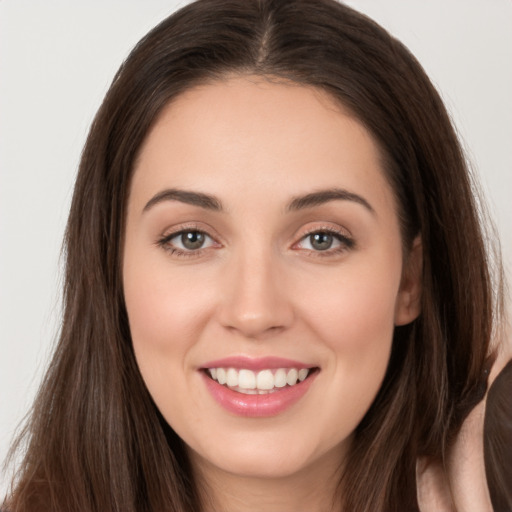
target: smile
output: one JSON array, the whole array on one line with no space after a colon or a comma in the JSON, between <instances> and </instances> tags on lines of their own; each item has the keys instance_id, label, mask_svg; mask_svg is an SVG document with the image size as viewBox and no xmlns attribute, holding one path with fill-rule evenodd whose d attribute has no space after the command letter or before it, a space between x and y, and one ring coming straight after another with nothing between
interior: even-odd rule
<instances>
[{"instance_id":1,"label":"smile","mask_svg":"<svg viewBox=\"0 0 512 512\"><path fill-rule=\"evenodd\" d=\"M278 415L289 409L306 395L320 372L320 368L316 366L308 366L300 362L279 358L270 357L254 359L245 357L232 357L210 362L200 368L204 383L210 395L218 405L227 412L239 416L257 418L270 417Z\"/></svg>"},{"instance_id":2,"label":"smile","mask_svg":"<svg viewBox=\"0 0 512 512\"><path fill-rule=\"evenodd\" d=\"M308 368L290 368L264 369L257 372L247 369L240 369L219 367L217 368L208 368L208 372L212 379L222 385L239 393L258 395L273 393L283 388L295 386L298 382L302 382L307 378L311 370Z\"/></svg>"}]
</instances>

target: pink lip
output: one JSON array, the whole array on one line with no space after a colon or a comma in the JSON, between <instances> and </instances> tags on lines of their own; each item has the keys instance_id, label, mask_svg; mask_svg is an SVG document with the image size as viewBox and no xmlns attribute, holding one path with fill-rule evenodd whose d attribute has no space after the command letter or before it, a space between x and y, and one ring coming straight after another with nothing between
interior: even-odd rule
<instances>
[{"instance_id":1,"label":"pink lip","mask_svg":"<svg viewBox=\"0 0 512 512\"><path fill-rule=\"evenodd\" d=\"M207 375L206 371L201 371L204 382L208 390L217 403L229 412L239 416L258 418L275 416L285 411L298 401L306 394L319 372L315 371L311 374L303 381L293 386L281 388L271 393L250 395L238 392L218 383Z\"/></svg>"},{"instance_id":2,"label":"pink lip","mask_svg":"<svg viewBox=\"0 0 512 512\"><path fill-rule=\"evenodd\" d=\"M224 368L247 369L254 371L268 369L291 368L301 369L314 367L314 365L309 365L293 360L275 357L252 358L245 356L234 356L208 362L201 367L205 369L210 368Z\"/></svg>"}]
</instances>

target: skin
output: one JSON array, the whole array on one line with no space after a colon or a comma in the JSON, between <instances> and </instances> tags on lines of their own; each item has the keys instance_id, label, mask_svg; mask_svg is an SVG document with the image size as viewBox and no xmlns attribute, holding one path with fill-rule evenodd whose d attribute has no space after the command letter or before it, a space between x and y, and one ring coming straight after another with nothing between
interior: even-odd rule
<instances>
[{"instance_id":1,"label":"skin","mask_svg":"<svg viewBox=\"0 0 512 512\"><path fill-rule=\"evenodd\" d=\"M493 508L486 480L484 452L484 425L486 402L487 396L471 412L465 421L448 455L447 465L444 469L440 463L434 463L424 460L419 460L417 466L418 500L421 510L427 512L454 512L458 511L477 512L492 512ZM489 377L489 388L507 363L512 359L512 330L509 323L504 322L496 334L497 356Z\"/></svg>"},{"instance_id":2,"label":"skin","mask_svg":"<svg viewBox=\"0 0 512 512\"><path fill-rule=\"evenodd\" d=\"M419 460L417 466L418 500L421 511L455 512L459 511L476 512L493 512L492 506L486 480L483 441L483 432L485 409L485 401L481 401L473 410L465 421L454 445L451 449L448 457L446 469L439 463L434 463L424 460Z\"/></svg>"},{"instance_id":3,"label":"skin","mask_svg":"<svg viewBox=\"0 0 512 512\"><path fill-rule=\"evenodd\" d=\"M136 357L145 383L162 414L188 446L193 466L211 501L204 507L217 510L330 510L343 460L354 430L370 406L383 380L389 357L394 326L411 322L419 313L420 244L417 240L405 267L394 194L382 170L378 148L363 126L323 93L315 89L250 77L234 77L190 90L171 103L160 116L143 145L134 174L128 205L123 267L124 292ZM226 411L208 393L200 369L208 361L234 355L287 357L321 369L308 391L294 406L271 418L245 418ZM290 201L299 196L336 187L364 198L370 208L356 201L339 199L297 210L289 210ZM213 195L224 206L221 212L175 200L162 200L146 206L156 195L170 188ZM205 231L209 238L203 248L183 254L172 252L179 244L179 235L162 246L160 239L185 229ZM334 238L333 249L318 251L311 244L310 232L332 230L354 241L352 248Z\"/></svg>"}]
</instances>

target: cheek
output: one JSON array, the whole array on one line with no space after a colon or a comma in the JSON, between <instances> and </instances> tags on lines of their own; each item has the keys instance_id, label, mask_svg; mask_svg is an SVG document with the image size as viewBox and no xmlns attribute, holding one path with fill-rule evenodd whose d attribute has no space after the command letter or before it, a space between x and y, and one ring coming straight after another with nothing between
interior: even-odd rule
<instances>
[{"instance_id":1,"label":"cheek","mask_svg":"<svg viewBox=\"0 0 512 512\"><path fill-rule=\"evenodd\" d=\"M325 416L320 423L331 429L326 437L339 435L340 430L348 436L356 427L364 416L380 389L387 367L391 350L394 327L394 313L396 297L400 278L400 268L390 272L394 265L387 267L388 272L381 272L375 267L354 268L340 274L339 279L332 279L322 287L315 287L304 304L304 315L308 322L309 327L327 349L324 368L325 381Z\"/></svg>"},{"instance_id":2,"label":"cheek","mask_svg":"<svg viewBox=\"0 0 512 512\"><path fill-rule=\"evenodd\" d=\"M378 268L371 269L353 266L355 268L345 268L338 275L325 280L323 286L318 286L319 282L312 286L303 307L304 314L310 325L329 346L334 351L348 352L356 357L359 355L364 356L368 349L376 350L381 345L388 346L394 330L394 313L400 278L399 268L394 273L391 266L381 273Z\"/></svg>"},{"instance_id":3,"label":"cheek","mask_svg":"<svg viewBox=\"0 0 512 512\"><path fill-rule=\"evenodd\" d=\"M195 279L191 265L178 272L174 271L164 255L138 257L136 251L131 251L124 265L124 293L134 351L141 374L156 403L165 409L168 401L175 399L166 393L169 388L177 389L184 385L183 370L190 365L190 354L199 337L211 309L212 299L209 295L210 286L204 286L204 280Z\"/></svg>"},{"instance_id":4,"label":"cheek","mask_svg":"<svg viewBox=\"0 0 512 512\"><path fill-rule=\"evenodd\" d=\"M212 299L203 287L199 291L199 286L191 272L170 272L168 263L148 265L147 259L143 264L134 263L129 270L125 266L124 284L125 298L134 352L140 372L148 390L158 408L169 424L182 433L189 431L189 425L201 423L200 413L201 409L197 396L188 392L196 383L193 379L196 372L190 372L192 355L211 308Z\"/></svg>"},{"instance_id":5,"label":"cheek","mask_svg":"<svg viewBox=\"0 0 512 512\"><path fill-rule=\"evenodd\" d=\"M208 294L211 288L208 284L208 276L202 276L206 279L199 279L194 271L193 266L185 266L177 271L165 253L132 249L127 251L123 271L123 280L125 299L134 344L142 344L151 346L156 350L164 350L185 344L194 337L194 332L201 327L201 320L211 304L211 299Z\"/></svg>"}]
</instances>

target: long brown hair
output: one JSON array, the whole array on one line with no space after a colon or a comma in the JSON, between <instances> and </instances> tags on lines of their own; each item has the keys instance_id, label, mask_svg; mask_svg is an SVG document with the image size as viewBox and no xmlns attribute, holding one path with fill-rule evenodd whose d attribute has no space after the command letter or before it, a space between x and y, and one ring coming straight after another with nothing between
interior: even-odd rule
<instances>
[{"instance_id":1,"label":"long brown hair","mask_svg":"<svg viewBox=\"0 0 512 512\"><path fill-rule=\"evenodd\" d=\"M316 87L328 92L366 126L380 146L383 165L398 201L405 254L418 233L424 241L422 315L410 325L396 329L388 371L378 396L356 430L343 476L339 508L352 511L417 510L415 464L420 455L442 461L464 418L485 393L491 340L496 314L486 244L464 156L441 99L417 61L406 48L373 21L334 0L200 0L181 9L158 25L138 44L120 68L91 127L79 169L65 238L66 260L63 325L59 343L18 449L26 444L26 454L7 505L12 512L36 511L200 511L199 493L182 442L163 419L145 387L134 357L122 291L121 264L126 204L131 175L142 142L164 106L191 87L234 74L254 74Z\"/></svg>"}]
</instances>

